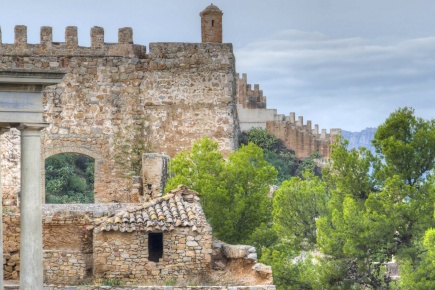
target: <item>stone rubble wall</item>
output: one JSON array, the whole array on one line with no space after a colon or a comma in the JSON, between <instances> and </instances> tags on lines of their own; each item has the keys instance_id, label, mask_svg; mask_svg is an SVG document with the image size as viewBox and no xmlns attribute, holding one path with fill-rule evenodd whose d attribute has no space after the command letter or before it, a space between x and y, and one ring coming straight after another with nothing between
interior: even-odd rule
<instances>
[{"instance_id":1,"label":"stone rubble wall","mask_svg":"<svg viewBox=\"0 0 435 290\"><path fill-rule=\"evenodd\" d=\"M4 280L15 280L19 279L20 265L20 258L19 254L20 248L20 216L18 211L16 207L3 207L3 260Z\"/></svg>"},{"instance_id":2,"label":"stone rubble wall","mask_svg":"<svg viewBox=\"0 0 435 290\"><path fill-rule=\"evenodd\" d=\"M139 283L148 281L161 282L168 280L174 279L178 281L184 281L196 276L200 276L210 271L212 237L210 227L200 229L200 233L192 232L190 227L182 228L178 226L175 230L163 233L163 256L158 263L153 262L148 260L148 234L145 232L134 232L130 233L114 232L105 232L95 233L94 240L94 275L96 279L112 279L130 283Z\"/></svg>"},{"instance_id":3,"label":"stone rubble wall","mask_svg":"<svg viewBox=\"0 0 435 290\"><path fill-rule=\"evenodd\" d=\"M17 206L18 202L18 198L20 190L20 172L21 168L20 163L21 152L20 143L20 133L17 129L12 129L8 132L0 135L0 146L1 150L0 154L1 166L1 179L3 198L2 202L4 206Z\"/></svg>"},{"instance_id":4,"label":"stone rubble wall","mask_svg":"<svg viewBox=\"0 0 435 290\"><path fill-rule=\"evenodd\" d=\"M73 27L67 28L65 44L50 42L50 29L43 28L40 44L27 44L25 26L16 28L15 44L0 44L0 70L15 69L66 71L66 75L59 85L47 87L44 93L44 119L49 125L42 133L42 159L60 153L78 153L87 155L95 159L95 177L94 190L96 203L133 202L131 178L126 178L130 171L129 150L137 147L141 141L146 144L145 150L168 155L172 157L181 151L190 149L194 141L208 136L216 140L221 150L227 154L236 148L239 129L236 110L235 97L236 93L235 62L231 44L205 43L192 44L186 43L151 43L149 53L144 55L145 48L121 50L125 46L133 46L128 29L120 31L120 42L115 45L104 43L104 33L100 28L92 29L92 46L86 48L76 45ZM4 204L16 204L19 190L19 138L14 130L2 136L2 157Z\"/></svg>"},{"instance_id":5,"label":"stone rubble wall","mask_svg":"<svg viewBox=\"0 0 435 290\"><path fill-rule=\"evenodd\" d=\"M44 283L61 285L76 284L82 281L86 278L87 271L86 270L86 258L81 252L67 251L58 251L44 250L43 253L44 281Z\"/></svg>"},{"instance_id":6,"label":"stone rubble wall","mask_svg":"<svg viewBox=\"0 0 435 290\"><path fill-rule=\"evenodd\" d=\"M242 285L273 285L272 267L257 262L257 255L255 247L247 245L235 245L227 244L215 239L213 240L212 263L212 268L214 271L214 276L219 277L228 281L238 281Z\"/></svg>"},{"instance_id":7,"label":"stone rubble wall","mask_svg":"<svg viewBox=\"0 0 435 290\"><path fill-rule=\"evenodd\" d=\"M67 205L43 205L43 242L44 252L63 253L76 253L75 255L81 256L80 261L85 260L85 265L86 275L92 275L92 261L93 241L92 226L91 219L113 213L118 209L131 206L131 204L101 204L75 205L69 204ZM20 269L20 216L18 208L14 206L3 207L3 247L4 254L3 267L5 280L15 280L19 279ZM43 256L53 260L53 254L47 256ZM56 271L60 271L60 269L51 269L51 274ZM64 272L70 266L66 266L61 268ZM57 278L54 273L51 278ZM52 264L45 263L47 267ZM52 283L49 279L45 281ZM52 265L57 265L57 261Z\"/></svg>"}]
</instances>

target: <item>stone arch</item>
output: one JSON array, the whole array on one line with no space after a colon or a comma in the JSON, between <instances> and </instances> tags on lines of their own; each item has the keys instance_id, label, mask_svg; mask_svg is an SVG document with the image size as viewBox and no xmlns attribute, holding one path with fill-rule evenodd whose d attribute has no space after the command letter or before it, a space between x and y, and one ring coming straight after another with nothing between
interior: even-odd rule
<instances>
[{"instance_id":1,"label":"stone arch","mask_svg":"<svg viewBox=\"0 0 435 290\"><path fill-rule=\"evenodd\" d=\"M94 185L101 182L101 167L103 163L103 158L101 154L91 150L82 147L74 146L63 146L61 147L53 147L49 149L44 150L42 154L41 163L41 173L42 171L41 178L42 178L41 182L42 190L41 188L42 196L42 200L45 204L45 160L50 157L58 154L67 153L73 153L85 155L90 157L94 159ZM95 194L95 187L94 189L94 196Z\"/></svg>"}]
</instances>

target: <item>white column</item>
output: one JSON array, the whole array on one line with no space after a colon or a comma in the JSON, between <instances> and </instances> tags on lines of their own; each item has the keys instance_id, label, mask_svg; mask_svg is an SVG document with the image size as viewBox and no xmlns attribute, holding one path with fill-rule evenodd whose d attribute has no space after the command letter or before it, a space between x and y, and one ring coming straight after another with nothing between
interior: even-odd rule
<instances>
[{"instance_id":1,"label":"white column","mask_svg":"<svg viewBox=\"0 0 435 290\"><path fill-rule=\"evenodd\" d=\"M4 289L3 284L4 277L3 266L3 249L4 251L3 242L3 229L2 210L2 194L1 171L1 150L0 153L0 259L1 263L0 270L0 289ZM8 129L10 128L0 127L0 135L1 135L6 132L10 130Z\"/></svg>"},{"instance_id":2,"label":"white column","mask_svg":"<svg viewBox=\"0 0 435 290\"><path fill-rule=\"evenodd\" d=\"M20 289L43 290L43 263L42 240L41 177L41 146L40 131L47 125L43 124L32 124L22 123L18 128L21 132L21 179L20 226L21 230L20 237L21 241L20 246Z\"/></svg>"}]
</instances>

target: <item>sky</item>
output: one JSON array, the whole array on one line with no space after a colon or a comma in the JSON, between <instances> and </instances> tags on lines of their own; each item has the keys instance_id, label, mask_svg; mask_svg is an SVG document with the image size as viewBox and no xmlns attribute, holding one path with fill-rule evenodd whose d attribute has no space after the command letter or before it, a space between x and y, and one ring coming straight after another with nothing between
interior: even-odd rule
<instances>
[{"instance_id":1,"label":"sky","mask_svg":"<svg viewBox=\"0 0 435 290\"><path fill-rule=\"evenodd\" d=\"M223 11L223 42L233 43L237 73L247 73L248 83L259 84L268 102L267 107L287 116L292 111L324 129L337 128L352 131L357 131L380 125L396 109L406 106L415 108L415 115L427 119L435 118L435 1L429 0L217 0L212 1ZM65 26L78 26L79 46L89 46L91 26L102 26L105 31L105 42L117 42L118 27L132 27L134 43L148 46L150 42L201 42L199 12L212 2L201 0L37 0L0 0L0 23L3 43L13 43L14 25L28 25L28 43L39 43L40 26L53 26L53 41L63 42Z\"/></svg>"}]
</instances>

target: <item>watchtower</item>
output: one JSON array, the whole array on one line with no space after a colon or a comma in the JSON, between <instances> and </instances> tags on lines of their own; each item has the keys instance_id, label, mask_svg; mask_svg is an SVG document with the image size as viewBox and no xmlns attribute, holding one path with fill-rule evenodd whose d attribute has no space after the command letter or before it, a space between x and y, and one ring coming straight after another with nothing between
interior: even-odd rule
<instances>
[{"instance_id":1,"label":"watchtower","mask_svg":"<svg viewBox=\"0 0 435 290\"><path fill-rule=\"evenodd\" d=\"M201 18L201 29L202 41L203 43L207 42L216 43L222 43L222 18L223 12L216 6L211 4L203 10L200 14Z\"/></svg>"}]
</instances>

